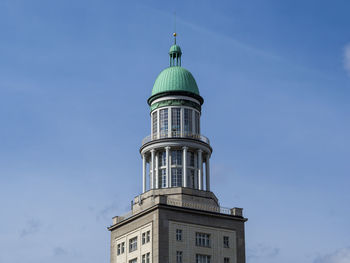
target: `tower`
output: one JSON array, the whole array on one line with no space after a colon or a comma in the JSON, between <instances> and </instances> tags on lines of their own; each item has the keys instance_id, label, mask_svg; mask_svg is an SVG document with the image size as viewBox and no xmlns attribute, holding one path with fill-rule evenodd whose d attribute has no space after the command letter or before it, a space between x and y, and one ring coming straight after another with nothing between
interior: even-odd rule
<instances>
[{"instance_id":1,"label":"tower","mask_svg":"<svg viewBox=\"0 0 350 263\"><path fill-rule=\"evenodd\" d=\"M151 127L150 135L143 140L140 149L142 160L142 193L133 199L130 212L125 215L114 217L112 225L108 228L111 232L111 263L245 263L245 248L244 223L248 220L242 216L242 208L228 208L220 207L217 197L210 190L210 160L212 149L209 139L201 134L200 124L201 110L204 101L200 94L196 81L190 72L181 66L182 50L176 43L176 33L174 33L175 40L169 51L169 66L161 72L155 81L151 96L147 101L150 107Z\"/></svg>"}]
</instances>

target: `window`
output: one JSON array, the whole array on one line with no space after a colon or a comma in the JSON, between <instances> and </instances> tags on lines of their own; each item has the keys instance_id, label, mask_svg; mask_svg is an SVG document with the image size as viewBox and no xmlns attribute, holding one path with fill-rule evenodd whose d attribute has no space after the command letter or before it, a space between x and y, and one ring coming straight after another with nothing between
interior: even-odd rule
<instances>
[{"instance_id":1,"label":"window","mask_svg":"<svg viewBox=\"0 0 350 263\"><path fill-rule=\"evenodd\" d=\"M182 185L182 168L172 168L171 171L171 177L172 183L172 187L181 187Z\"/></svg>"},{"instance_id":2,"label":"window","mask_svg":"<svg viewBox=\"0 0 350 263\"><path fill-rule=\"evenodd\" d=\"M180 229L176 229L176 240L178 241L182 241L182 230Z\"/></svg>"},{"instance_id":3,"label":"window","mask_svg":"<svg viewBox=\"0 0 350 263\"><path fill-rule=\"evenodd\" d=\"M143 233L142 234L142 244L146 244L146 243L150 242L150 231L148 231Z\"/></svg>"},{"instance_id":4,"label":"window","mask_svg":"<svg viewBox=\"0 0 350 263\"><path fill-rule=\"evenodd\" d=\"M196 233L196 245L199 246L206 247L210 247L210 234L202 233Z\"/></svg>"},{"instance_id":5,"label":"window","mask_svg":"<svg viewBox=\"0 0 350 263\"><path fill-rule=\"evenodd\" d=\"M230 263L230 258L226 257L224 259L224 263Z\"/></svg>"},{"instance_id":6,"label":"window","mask_svg":"<svg viewBox=\"0 0 350 263\"><path fill-rule=\"evenodd\" d=\"M146 243L150 242L150 231L147 231L146 234Z\"/></svg>"},{"instance_id":7,"label":"window","mask_svg":"<svg viewBox=\"0 0 350 263\"><path fill-rule=\"evenodd\" d=\"M125 250L125 242L123 242L117 245L117 255L123 254Z\"/></svg>"},{"instance_id":8,"label":"window","mask_svg":"<svg viewBox=\"0 0 350 263\"><path fill-rule=\"evenodd\" d=\"M121 245L121 253L122 255L125 251L125 242L122 242Z\"/></svg>"},{"instance_id":9,"label":"window","mask_svg":"<svg viewBox=\"0 0 350 263\"><path fill-rule=\"evenodd\" d=\"M160 155L160 166L166 166L166 153L167 152L163 151L159 153Z\"/></svg>"},{"instance_id":10,"label":"window","mask_svg":"<svg viewBox=\"0 0 350 263\"><path fill-rule=\"evenodd\" d=\"M168 109L163 109L159 111L160 113L160 137L163 138L168 136Z\"/></svg>"},{"instance_id":11,"label":"window","mask_svg":"<svg viewBox=\"0 0 350 263\"><path fill-rule=\"evenodd\" d=\"M224 236L223 238L223 242L224 248L229 248L229 237L228 236Z\"/></svg>"},{"instance_id":12,"label":"window","mask_svg":"<svg viewBox=\"0 0 350 263\"><path fill-rule=\"evenodd\" d=\"M195 112L195 132L196 134L200 134L200 121L199 123L200 119L200 116L198 112L196 110Z\"/></svg>"},{"instance_id":13,"label":"window","mask_svg":"<svg viewBox=\"0 0 350 263\"><path fill-rule=\"evenodd\" d=\"M129 263L137 263L137 258L133 258L135 259L129 260Z\"/></svg>"},{"instance_id":14,"label":"window","mask_svg":"<svg viewBox=\"0 0 350 263\"><path fill-rule=\"evenodd\" d=\"M178 108L172 108L171 111L171 120L172 124L171 125L172 137L176 137L180 136L181 132L181 125L180 110L182 109Z\"/></svg>"},{"instance_id":15,"label":"window","mask_svg":"<svg viewBox=\"0 0 350 263\"><path fill-rule=\"evenodd\" d=\"M184 111L184 126L185 136L192 136L192 110L190 109L185 108Z\"/></svg>"},{"instance_id":16,"label":"window","mask_svg":"<svg viewBox=\"0 0 350 263\"><path fill-rule=\"evenodd\" d=\"M188 156L187 160L188 158L187 162L188 166L194 167L195 162L194 160L194 156L195 156L194 152L188 151L187 158Z\"/></svg>"},{"instance_id":17,"label":"window","mask_svg":"<svg viewBox=\"0 0 350 263\"><path fill-rule=\"evenodd\" d=\"M211 256L208 255L196 254L196 263L210 263Z\"/></svg>"},{"instance_id":18,"label":"window","mask_svg":"<svg viewBox=\"0 0 350 263\"><path fill-rule=\"evenodd\" d=\"M176 251L176 263L182 263L183 262L182 259L183 252L181 251Z\"/></svg>"},{"instance_id":19,"label":"window","mask_svg":"<svg viewBox=\"0 0 350 263\"><path fill-rule=\"evenodd\" d=\"M143 255L142 256L142 263L150 263L150 253L148 253Z\"/></svg>"},{"instance_id":20,"label":"window","mask_svg":"<svg viewBox=\"0 0 350 263\"><path fill-rule=\"evenodd\" d=\"M152 115L152 127L153 139L156 139L157 137L157 131L158 133L157 128L158 127L157 123L158 125L157 121L158 117L157 119L157 112L153 112Z\"/></svg>"},{"instance_id":21,"label":"window","mask_svg":"<svg viewBox=\"0 0 350 263\"><path fill-rule=\"evenodd\" d=\"M161 172L161 186L162 188L166 188L167 186L166 184L167 182L166 169L162 169L160 170Z\"/></svg>"},{"instance_id":22,"label":"window","mask_svg":"<svg viewBox=\"0 0 350 263\"><path fill-rule=\"evenodd\" d=\"M133 251L137 250L137 237L135 237L129 240L129 252L133 252Z\"/></svg>"},{"instance_id":23,"label":"window","mask_svg":"<svg viewBox=\"0 0 350 263\"><path fill-rule=\"evenodd\" d=\"M182 165L182 151L180 150L174 150L172 151L171 152L171 164L174 165Z\"/></svg>"}]
</instances>

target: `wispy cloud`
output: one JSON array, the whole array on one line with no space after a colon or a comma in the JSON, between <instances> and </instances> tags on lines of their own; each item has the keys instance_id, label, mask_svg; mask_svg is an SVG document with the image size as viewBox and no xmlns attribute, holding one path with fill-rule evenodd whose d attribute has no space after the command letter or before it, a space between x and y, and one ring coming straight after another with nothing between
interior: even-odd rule
<instances>
[{"instance_id":1,"label":"wispy cloud","mask_svg":"<svg viewBox=\"0 0 350 263\"><path fill-rule=\"evenodd\" d=\"M338 250L333 253L323 256L319 257L314 260L314 263L349 263L350 261L350 247L346 247L348 248L343 248Z\"/></svg>"},{"instance_id":2,"label":"wispy cloud","mask_svg":"<svg viewBox=\"0 0 350 263\"><path fill-rule=\"evenodd\" d=\"M257 258L261 258L270 259L275 257L279 255L280 251L280 249L276 247L272 247L261 243L254 247L247 249L247 260L248 262L252 262L256 261Z\"/></svg>"},{"instance_id":3,"label":"wispy cloud","mask_svg":"<svg viewBox=\"0 0 350 263\"><path fill-rule=\"evenodd\" d=\"M25 237L29 235L31 235L37 233L41 229L42 225L43 224L39 221L35 219L32 219L28 220L25 226L26 227L22 229L20 233L20 237Z\"/></svg>"},{"instance_id":4,"label":"wispy cloud","mask_svg":"<svg viewBox=\"0 0 350 263\"><path fill-rule=\"evenodd\" d=\"M344 65L345 69L348 73L350 76L350 43L349 43L345 46L344 51Z\"/></svg>"},{"instance_id":5,"label":"wispy cloud","mask_svg":"<svg viewBox=\"0 0 350 263\"><path fill-rule=\"evenodd\" d=\"M56 247L53 249L53 253L55 257L63 256L68 254L68 253L64 248L60 247Z\"/></svg>"}]
</instances>

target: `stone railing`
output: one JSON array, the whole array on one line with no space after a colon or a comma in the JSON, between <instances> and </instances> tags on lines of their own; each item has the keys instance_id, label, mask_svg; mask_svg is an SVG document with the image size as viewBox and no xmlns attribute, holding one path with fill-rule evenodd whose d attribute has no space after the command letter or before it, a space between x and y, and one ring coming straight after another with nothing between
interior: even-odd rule
<instances>
[{"instance_id":1,"label":"stone railing","mask_svg":"<svg viewBox=\"0 0 350 263\"><path fill-rule=\"evenodd\" d=\"M170 138L185 138L198 140L203 142L207 144L210 144L210 142L208 138L203 135L194 133L182 132L168 132L164 133L160 132L162 133L157 133L150 135L146 137L142 140L142 145L143 145L149 142L161 139Z\"/></svg>"},{"instance_id":2,"label":"stone railing","mask_svg":"<svg viewBox=\"0 0 350 263\"><path fill-rule=\"evenodd\" d=\"M173 206L188 208L205 211L213 212L223 214L236 216L243 217L243 209L235 207L236 208L229 208L200 203L201 202L196 202L186 201L170 198L166 196L158 196L144 203L141 199L137 203L133 204L133 210L123 215L114 217L113 220L113 224L117 224L153 206L159 204L164 204L168 205Z\"/></svg>"},{"instance_id":3,"label":"stone railing","mask_svg":"<svg viewBox=\"0 0 350 263\"><path fill-rule=\"evenodd\" d=\"M188 208L194 209L207 211L225 214L231 214L231 209L229 208L217 206L210 205L197 202L193 202L177 200L175 199L167 198L167 204L169 205Z\"/></svg>"}]
</instances>

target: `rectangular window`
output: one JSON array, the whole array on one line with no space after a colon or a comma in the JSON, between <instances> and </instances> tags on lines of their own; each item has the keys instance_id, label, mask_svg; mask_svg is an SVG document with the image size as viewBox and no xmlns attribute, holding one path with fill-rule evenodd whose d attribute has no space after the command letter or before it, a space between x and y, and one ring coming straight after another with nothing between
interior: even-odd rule
<instances>
[{"instance_id":1,"label":"rectangular window","mask_svg":"<svg viewBox=\"0 0 350 263\"><path fill-rule=\"evenodd\" d=\"M121 245L121 253L122 255L125 251L125 242L122 242Z\"/></svg>"},{"instance_id":2,"label":"rectangular window","mask_svg":"<svg viewBox=\"0 0 350 263\"><path fill-rule=\"evenodd\" d=\"M229 248L230 247L229 244L229 237L228 236L224 236L223 238L223 242L224 248Z\"/></svg>"},{"instance_id":3,"label":"rectangular window","mask_svg":"<svg viewBox=\"0 0 350 263\"><path fill-rule=\"evenodd\" d=\"M172 168L171 171L171 175L172 187L181 187L182 185L182 168Z\"/></svg>"},{"instance_id":4,"label":"rectangular window","mask_svg":"<svg viewBox=\"0 0 350 263\"><path fill-rule=\"evenodd\" d=\"M160 136L161 138L168 137L168 109L163 109L159 111L160 113Z\"/></svg>"},{"instance_id":5,"label":"rectangular window","mask_svg":"<svg viewBox=\"0 0 350 263\"><path fill-rule=\"evenodd\" d=\"M167 179L166 173L166 169L162 169L160 170L161 174L160 172L161 176L160 174L161 178L161 184L162 188L166 188L167 187L166 183Z\"/></svg>"},{"instance_id":6,"label":"rectangular window","mask_svg":"<svg viewBox=\"0 0 350 263\"><path fill-rule=\"evenodd\" d=\"M137 258L133 258L135 259L129 260L129 263L137 263Z\"/></svg>"},{"instance_id":7,"label":"rectangular window","mask_svg":"<svg viewBox=\"0 0 350 263\"><path fill-rule=\"evenodd\" d=\"M176 240L178 241L182 241L182 230L180 229L176 229Z\"/></svg>"},{"instance_id":8,"label":"rectangular window","mask_svg":"<svg viewBox=\"0 0 350 263\"><path fill-rule=\"evenodd\" d=\"M158 132L157 128L158 128L157 112L158 111L152 113L152 131L153 137L151 138L156 139L157 137L157 132Z\"/></svg>"},{"instance_id":9,"label":"rectangular window","mask_svg":"<svg viewBox=\"0 0 350 263\"><path fill-rule=\"evenodd\" d=\"M167 152L163 151L159 153L160 161L160 166L162 167L166 166L166 153Z\"/></svg>"},{"instance_id":10,"label":"rectangular window","mask_svg":"<svg viewBox=\"0 0 350 263\"><path fill-rule=\"evenodd\" d=\"M117 255L120 255L121 253L121 244L118 244L117 247Z\"/></svg>"},{"instance_id":11,"label":"rectangular window","mask_svg":"<svg viewBox=\"0 0 350 263\"><path fill-rule=\"evenodd\" d=\"M142 233L142 244L145 244L146 242L146 233Z\"/></svg>"},{"instance_id":12,"label":"rectangular window","mask_svg":"<svg viewBox=\"0 0 350 263\"><path fill-rule=\"evenodd\" d=\"M143 255L142 256L142 263L150 263L150 253L148 253Z\"/></svg>"},{"instance_id":13,"label":"rectangular window","mask_svg":"<svg viewBox=\"0 0 350 263\"><path fill-rule=\"evenodd\" d=\"M192 110L190 109L185 108L184 111L184 131L186 138L187 136L191 137L192 135Z\"/></svg>"},{"instance_id":14,"label":"rectangular window","mask_svg":"<svg viewBox=\"0 0 350 263\"><path fill-rule=\"evenodd\" d=\"M226 257L224 259L224 263L230 263L230 258Z\"/></svg>"},{"instance_id":15,"label":"rectangular window","mask_svg":"<svg viewBox=\"0 0 350 263\"><path fill-rule=\"evenodd\" d=\"M180 150L175 150L171 151L171 165L182 165L182 151Z\"/></svg>"},{"instance_id":16,"label":"rectangular window","mask_svg":"<svg viewBox=\"0 0 350 263\"><path fill-rule=\"evenodd\" d=\"M208 263L212 262L209 260L211 260L211 256L209 255L196 254L196 263Z\"/></svg>"},{"instance_id":17,"label":"rectangular window","mask_svg":"<svg viewBox=\"0 0 350 263\"><path fill-rule=\"evenodd\" d=\"M188 166L194 167L195 162L194 159L194 152L188 151L187 156L187 162Z\"/></svg>"},{"instance_id":18,"label":"rectangular window","mask_svg":"<svg viewBox=\"0 0 350 263\"><path fill-rule=\"evenodd\" d=\"M171 125L172 137L179 137L181 134L181 120L180 115L181 109L179 108L172 108L171 111Z\"/></svg>"},{"instance_id":19,"label":"rectangular window","mask_svg":"<svg viewBox=\"0 0 350 263\"><path fill-rule=\"evenodd\" d=\"M146 234L146 243L150 242L150 231L147 231Z\"/></svg>"},{"instance_id":20,"label":"rectangular window","mask_svg":"<svg viewBox=\"0 0 350 263\"><path fill-rule=\"evenodd\" d=\"M183 262L182 259L183 252L181 251L176 251L176 263L182 263Z\"/></svg>"},{"instance_id":21,"label":"rectangular window","mask_svg":"<svg viewBox=\"0 0 350 263\"><path fill-rule=\"evenodd\" d=\"M133 252L133 251L137 250L137 237L135 237L129 240L129 252Z\"/></svg>"},{"instance_id":22,"label":"rectangular window","mask_svg":"<svg viewBox=\"0 0 350 263\"><path fill-rule=\"evenodd\" d=\"M200 116L198 112L196 110L195 113L195 132L196 134L200 134Z\"/></svg>"},{"instance_id":23,"label":"rectangular window","mask_svg":"<svg viewBox=\"0 0 350 263\"><path fill-rule=\"evenodd\" d=\"M196 244L197 246L206 247L210 247L210 234L202 233L196 233Z\"/></svg>"}]
</instances>

